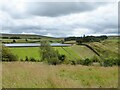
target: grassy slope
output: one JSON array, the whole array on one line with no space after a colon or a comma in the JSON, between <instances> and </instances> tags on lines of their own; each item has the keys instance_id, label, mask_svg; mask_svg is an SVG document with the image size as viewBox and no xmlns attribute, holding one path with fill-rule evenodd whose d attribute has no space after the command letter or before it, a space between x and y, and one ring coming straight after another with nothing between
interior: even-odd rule
<instances>
[{"instance_id":1,"label":"grassy slope","mask_svg":"<svg viewBox=\"0 0 120 90\"><path fill-rule=\"evenodd\" d=\"M75 65L77 66L71 65L58 65L56 66L48 65L40 63L26 62L27 63L19 62L7 62L2 64L2 85L5 88L80 88L78 87L83 88L87 87L91 88L100 87L106 88L104 87L114 87L116 88L118 84L118 68L116 67L105 67L85 66Z\"/></svg>"},{"instance_id":2,"label":"grassy slope","mask_svg":"<svg viewBox=\"0 0 120 90\"><path fill-rule=\"evenodd\" d=\"M57 49L59 51L60 54L63 54L66 55L69 60L72 60L72 59L80 59L79 55L73 51L71 47L63 47L63 48L62 47L55 47L55 49ZM63 49L64 48L64 49Z\"/></svg>"},{"instance_id":3,"label":"grassy slope","mask_svg":"<svg viewBox=\"0 0 120 90\"><path fill-rule=\"evenodd\" d=\"M90 58L94 56L96 54L88 48L84 46L78 45L73 45L71 48L82 58Z\"/></svg>"},{"instance_id":4,"label":"grassy slope","mask_svg":"<svg viewBox=\"0 0 120 90\"><path fill-rule=\"evenodd\" d=\"M118 52L119 48L118 50L118 45L120 45L120 42L119 44L118 39L108 39L106 40L105 40L99 43L99 42L88 43L89 47L90 46L95 50L101 55L105 57L118 57L119 52L118 54Z\"/></svg>"}]
</instances>

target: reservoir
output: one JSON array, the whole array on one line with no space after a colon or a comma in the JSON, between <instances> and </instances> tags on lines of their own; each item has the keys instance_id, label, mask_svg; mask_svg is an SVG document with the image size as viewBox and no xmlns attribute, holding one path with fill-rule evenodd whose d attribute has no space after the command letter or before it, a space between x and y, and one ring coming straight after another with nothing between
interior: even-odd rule
<instances>
[{"instance_id":1,"label":"reservoir","mask_svg":"<svg viewBox=\"0 0 120 90\"><path fill-rule=\"evenodd\" d=\"M38 43L11 43L9 44L4 44L5 46L10 47L38 47L42 45ZM52 43L49 45L54 46L71 46L71 44L66 44L56 43Z\"/></svg>"}]
</instances>

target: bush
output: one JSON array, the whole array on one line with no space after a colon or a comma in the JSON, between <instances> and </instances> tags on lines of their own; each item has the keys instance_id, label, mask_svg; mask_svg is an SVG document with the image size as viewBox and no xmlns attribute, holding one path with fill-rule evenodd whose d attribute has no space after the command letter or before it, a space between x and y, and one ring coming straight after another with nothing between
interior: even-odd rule
<instances>
[{"instance_id":1,"label":"bush","mask_svg":"<svg viewBox=\"0 0 120 90\"><path fill-rule=\"evenodd\" d=\"M63 62L66 58L66 56L64 55L59 55L58 57L61 62Z\"/></svg>"},{"instance_id":2,"label":"bush","mask_svg":"<svg viewBox=\"0 0 120 90\"><path fill-rule=\"evenodd\" d=\"M84 61L85 60L78 60L77 59L76 64L79 64L83 65Z\"/></svg>"},{"instance_id":3,"label":"bush","mask_svg":"<svg viewBox=\"0 0 120 90\"><path fill-rule=\"evenodd\" d=\"M87 65L87 66L92 64L92 60L91 60L87 58L84 60L83 61L83 65Z\"/></svg>"},{"instance_id":4,"label":"bush","mask_svg":"<svg viewBox=\"0 0 120 90\"><path fill-rule=\"evenodd\" d=\"M100 60L100 58L99 57L94 55L92 58L90 58L92 62L99 62Z\"/></svg>"},{"instance_id":5,"label":"bush","mask_svg":"<svg viewBox=\"0 0 120 90\"><path fill-rule=\"evenodd\" d=\"M12 53L11 52L7 47L3 46L2 49L2 61L17 61L18 59L19 58Z\"/></svg>"},{"instance_id":6,"label":"bush","mask_svg":"<svg viewBox=\"0 0 120 90\"><path fill-rule=\"evenodd\" d=\"M32 57L31 56L30 61L34 62L38 61L34 58Z\"/></svg>"},{"instance_id":7,"label":"bush","mask_svg":"<svg viewBox=\"0 0 120 90\"><path fill-rule=\"evenodd\" d=\"M103 66L107 67L108 66L113 66L114 65L114 61L113 60L109 58L105 58L103 62Z\"/></svg>"},{"instance_id":8,"label":"bush","mask_svg":"<svg viewBox=\"0 0 120 90\"><path fill-rule=\"evenodd\" d=\"M71 65L76 65L76 62L72 60L71 63Z\"/></svg>"},{"instance_id":9,"label":"bush","mask_svg":"<svg viewBox=\"0 0 120 90\"><path fill-rule=\"evenodd\" d=\"M48 60L48 64L55 65L59 64L61 62L55 58L52 58Z\"/></svg>"},{"instance_id":10,"label":"bush","mask_svg":"<svg viewBox=\"0 0 120 90\"><path fill-rule=\"evenodd\" d=\"M13 39L13 43L15 43L17 41Z\"/></svg>"},{"instance_id":11,"label":"bush","mask_svg":"<svg viewBox=\"0 0 120 90\"><path fill-rule=\"evenodd\" d=\"M26 55L25 61L29 61L28 57Z\"/></svg>"},{"instance_id":12,"label":"bush","mask_svg":"<svg viewBox=\"0 0 120 90\"><path fill-rule=\"evenodd\" d=\"M25 61L22 59L20 59L20 61Z\"/></svg>"},{"instance_id":13,"label":"bush","mask_svg":"<svg viewBox=\"0 0 120 90\"><path fill-rule=\"evenodd\" d=\"M120 61L119 58L113 58L109 57L111 58L105 58L103 61L102 66L109 67L107 66L120 65Z\"/></svg>"}]
</instances>

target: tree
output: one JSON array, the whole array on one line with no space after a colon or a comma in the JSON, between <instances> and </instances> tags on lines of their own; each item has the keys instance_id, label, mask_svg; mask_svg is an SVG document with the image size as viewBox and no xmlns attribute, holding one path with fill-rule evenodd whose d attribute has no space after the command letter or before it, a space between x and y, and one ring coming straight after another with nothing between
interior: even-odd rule
<instances>
[{"instance_id":1,"label":"tree","mask_svg":"<svg viewBox=\"0 0 120 90\"><path fill-rule=\"evenodd\" d=\"M2 47L2 61L14 61L18 60L18 57L11 53L11 52L7 47L3 46Z\"/></svg>"},{"instance_id":2,"label":"tree","mask_svg":"<svg viewBox=\"0 0 120 90\"><path fill-rule=\"evenodd\" d=\"M26 42L29 40L25 39Z\"/></svg>"},{"instance_id":3,"label":"tree","mask_svg":"<svg viewBox=\"0 0 120 90\"><path fill-rule=\"evenodd\" d=\"M58 54L59 56L58 51L54 50L47 41L41 41L40 51L42 51L40 53L42 57L42 61L46 61L50 64L51 64L55 65L60 63L60 62L58 58Z\"/></svg>"},{"instance_id":4,"label":"tree","mask_svg":"<svg viewBox=\"0 0 120 90\"><path fill-rule=\"evenodd\" d=\"M16 42L13 38L13 43L15 43Z\"/></svg>"}]
</instances>

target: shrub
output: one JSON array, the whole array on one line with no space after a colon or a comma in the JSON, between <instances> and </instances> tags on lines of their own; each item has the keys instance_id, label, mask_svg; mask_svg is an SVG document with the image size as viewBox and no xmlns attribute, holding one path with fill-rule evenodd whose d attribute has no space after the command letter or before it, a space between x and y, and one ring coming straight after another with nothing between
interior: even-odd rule
<instances>
[{"instance_id":1,"label":"shrub","mask_svg":"<svg viewBox=\"0 0 120 90\"><path fill-rule=\"evenodd\" d=\"M25 39L26 42L29 40Z\"/></svg>"},{"instance_id":2,"label":"shrub","mask_svg":"<svg viewBox=\"0 0 120 90\"><path fill-rule=\"evenodd\" d=\"M84 60L80 59L82 60L78 60L77 59L76 64L80 64L83 65Z\"/></svg>"},{"instance_id":3,"label":"shrub","mask_svg":"<svg viewBox=\"0 0 120 90\"><path fill-rule=\"evenodd\" d=\"M87 66L92 64L92 61L90 59L86 58L87 59L83 60L83 65L87 65Z\"/></svg>"},{"instance_id":4,"label":"shrub","mask_svg":"<svg viewBox=\"0 0 120 90\"><path fill-rule=\"evenodd\" d=\"M100 57L99 59L98 57L94 55L92 58L90 58L92 62L99 62L100 61Z\"/></svg>"},{"instance_id":5,"label":"shrub","mask_svg":"<svg viewBox=\"0 0 120 90\"><path fill-rule=\"evenodd\" d=\"M20 59L20 61L25 61L22 59Z\"/></svg>"},{"instance_id":6,"label":"shrub","mask_svg":"<svg viewBox=\"0 0 120 90\"><path fill-rule=\"evenodd\" d=\"M26 56L25 61L29 61L28 56Z\"/></svg>"},{"instance_id":7,"label":"shrub","mask_svg":"<svg viewBox=\"0 0 120 90\"><path fill-rule=\"evenodd\" d=\"M15 43L17 41L13 39L13 43Z\"/></svg>"},{"instance_id":8,"label":"shrub","mask_svg":"<svg viewBox=\"0 0 120 90\"><path fill-rule=\"evenodd\" d=\"M66 64L70 64L70 60L66 59L61 63Z\"/></svg>"},{"instance_id":9,"label":"shrub","mask_svg":"<svg viewBox=\"0 0 120 90\"><path fill-rule=\"evenodd\" d=\"M55 65L59 64L61 62L55 58L52 58L48 60L48 64Z\"/></svg>"},{"instance_id":10,"label":"shrub","mask_svg":"<svg viewBox=\"0 0 120 90\"><path fill-rule=\"evenodd\" d=\"M115 58L109 57L111 58L105 58L103 61L102 66L109 67L107 66L120 65L120 61L119 58Z\"/></svg>"},{"instance_id":11,"label":"shrub","mask_svg":"<svg viewBox=\"0 0 120 90\"><path fill-rule=\"evenodd\" d=\"M76 63L73 59L71 62L71 65L76 65Z\"/></svg>"},{"instance_id":12,"label":"shrub","mask_svg":"<svg viewBox=\"0 0 120 90\"><path fill-rule=\"evenodd\" d=\"M116 60L118 66L120 66L120 59L118 57Z\"/></svg>"},{"instance_id":13,"label":"shrub","mask_svg":"<svg viewBox=\"0 0 120 90\"><path fill-rule=\"evenodd\" d=\"M34 62L38 61L34 58L32 57L31 56L30 61Z\"/></svg>"},{"instance_id":14,"label":"shrub","mask_svg":"<svg viewBox=\"0 0 120 90\"><path fill-rule=\"evenodd\" d=\"M66 56L64 55L59 55L58 57L61 62L63 62L66 58Z\"/></svg>"},{"instance_id":15,"label":"shrub","mask_svg":"<svg viewBox=\"0 0 120 90\"><path fill-rule=\"evenodd\" d=\"M105 58L103 61L103 66L107 67L108 66L113 66L114 62L111 58Z\"/></svg>"},{"instance_id":16,"label":"shrub","mask_svg":"<svg viewBox=\"0 0 120 90\"><path fill-rule=\"evenodd\" d=\"M18 59L18 57L13 54L7 47L3 46L2 49L2 61L17 61Z\"/></svg>"}]
</instances>

